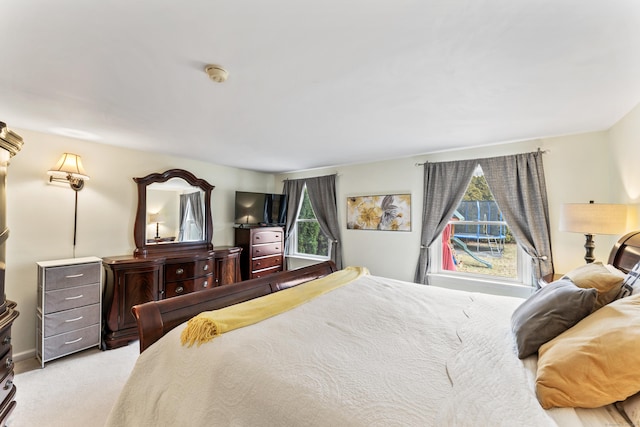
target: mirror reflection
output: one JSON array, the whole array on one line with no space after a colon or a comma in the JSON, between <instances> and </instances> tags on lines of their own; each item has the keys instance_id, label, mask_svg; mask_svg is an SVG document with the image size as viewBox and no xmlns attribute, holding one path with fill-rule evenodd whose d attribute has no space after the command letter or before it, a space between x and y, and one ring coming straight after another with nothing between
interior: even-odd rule
<instances>
[{"instance_id":1,"label":"mirror reflection","mask_svg":"<svg viewBox=\"0 0 640 427\"><path fill-rule=\"evenodd\" d=\"M176 242L192 242L205 240L205 219L204 192L198 187L191 185L181 178L172 178L164 182L157 182L149 184L146 189L146 243L151 244L164 244Z\"/></svg>"}]
</instances>

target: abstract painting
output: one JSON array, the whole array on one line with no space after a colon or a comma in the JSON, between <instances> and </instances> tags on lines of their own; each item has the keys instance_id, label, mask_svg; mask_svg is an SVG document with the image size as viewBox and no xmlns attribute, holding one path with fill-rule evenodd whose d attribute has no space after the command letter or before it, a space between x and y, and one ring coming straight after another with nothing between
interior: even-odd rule
<instances>
[{"instance_id":1,"label":"abstract painting","mask_svg":"<svg viewBox=\"0 0 640 427\"><path fill-rule=\"evenodd\" d=\"M361 196L347 197L347 229L372 230L403 231L411 231L411 194L395 194L391 195Z\"/></svg>"}]
</instances>

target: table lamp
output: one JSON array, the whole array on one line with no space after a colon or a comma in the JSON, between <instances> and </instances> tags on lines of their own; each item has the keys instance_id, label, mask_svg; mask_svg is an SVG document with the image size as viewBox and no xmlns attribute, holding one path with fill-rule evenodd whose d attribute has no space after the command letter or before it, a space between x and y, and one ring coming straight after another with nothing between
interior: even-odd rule
<instances>
[{"instance_id":1,"label":"table lamp","mask_svg":"<svg viewBox=\"0 0 640 427\"><path fill-rule=\"evenodd\" d=\"M572 203L564 204L561 211L559 227L560 231L583 233L586 238L586 242L584 246L586 250L585 259L588 264L595 260L593 253L595 248L595 244L593 238L593 234L610 235L617 235L622 234L626 231L627 211L627 206L622 204L597 204L592 201L588 203Z\"/></svg>"}]
</instances>

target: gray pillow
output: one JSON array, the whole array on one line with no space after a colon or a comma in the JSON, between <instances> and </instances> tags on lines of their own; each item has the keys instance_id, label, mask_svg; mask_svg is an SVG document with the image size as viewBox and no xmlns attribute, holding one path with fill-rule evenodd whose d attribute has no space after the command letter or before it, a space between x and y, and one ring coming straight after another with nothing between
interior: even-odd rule
<instances>
[{"instance_id":1,"label":"gray pillow","mask_svg":"<svg viewBox=\"0 0 640 427\"><path fill-rule=\"evenodd\" d=\"M514 334L519 358L523 359L537 352L540 346L573 326L593 311L598 294L595 288L581 289L567 279L562 279L551 283L535 292L516 309L512 315L511 320L512 329Z\"/></svg>"}]
</instances>

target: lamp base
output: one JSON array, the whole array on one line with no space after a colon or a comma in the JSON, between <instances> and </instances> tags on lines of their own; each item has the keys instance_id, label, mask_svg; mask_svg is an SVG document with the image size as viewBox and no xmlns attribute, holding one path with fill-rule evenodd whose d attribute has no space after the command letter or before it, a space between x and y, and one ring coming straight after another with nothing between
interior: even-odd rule
<instances>
[{"instance_id":1,"label":"lamp base","mask_svg":"<svg viewBox=\"0 0 640 427\"><path fill-rule=\"evenodd\" d=\"M594 252L595 247L595 243L593 239L593 234L585 234L586 240L586 242L584 246L586 251L585 257L584 258L587 264L595 261Z\"/></svg>"}]
</instances>

